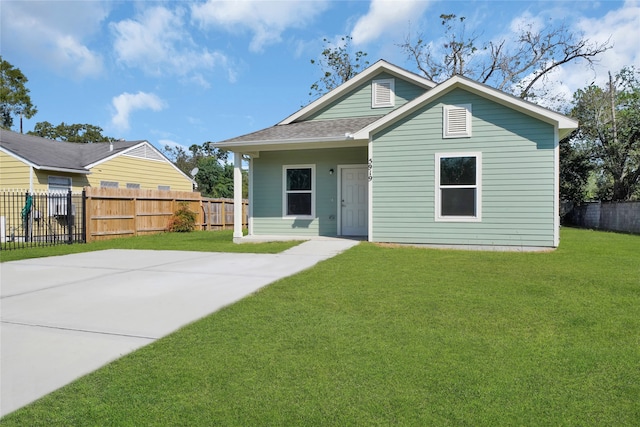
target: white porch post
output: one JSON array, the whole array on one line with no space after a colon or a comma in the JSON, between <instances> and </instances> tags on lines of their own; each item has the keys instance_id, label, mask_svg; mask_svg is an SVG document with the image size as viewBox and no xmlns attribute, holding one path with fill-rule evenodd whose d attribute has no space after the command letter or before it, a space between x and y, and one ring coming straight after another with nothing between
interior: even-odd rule
<instances>
[{"instance_id":1,"label":"white porch post","mask_svg":"<svg viewBox=\"0 0 640 427\"><path fill-rule=\"evenodd\" d=\"M242 229L242 169L241 171L242 163L242 155L238 152L234 152L234 229L233 236L234 240L243 236Z\"/></svg>"}]
</instances>

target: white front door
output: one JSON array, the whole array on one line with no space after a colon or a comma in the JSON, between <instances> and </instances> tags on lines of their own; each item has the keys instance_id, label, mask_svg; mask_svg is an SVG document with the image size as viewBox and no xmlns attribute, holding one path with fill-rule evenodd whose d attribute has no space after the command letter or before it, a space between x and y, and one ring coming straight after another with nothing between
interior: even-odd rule
<instances>
[{"instance_id":1,"label":"white front door","mask_svg":"<svg viewBox=\"0 0 640 427\"><path fill-rule=\"evenodd\" d=\"M346 166L341 168L340 202L340 217L341 235L350 236L366 236L368 232L368 189L367 166Z\"/></svg>"}]
</instances>

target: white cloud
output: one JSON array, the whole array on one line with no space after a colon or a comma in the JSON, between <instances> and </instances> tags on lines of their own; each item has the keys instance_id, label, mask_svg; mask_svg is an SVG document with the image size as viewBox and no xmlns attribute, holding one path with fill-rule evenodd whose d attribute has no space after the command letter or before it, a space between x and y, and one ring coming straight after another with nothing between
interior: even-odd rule
<instances>
[{"instance_id":1,"label":"white cloud","mask_svg":"<svg viewBox=\"0 0 640 427\"><path fill-rule=\"evenodd\" d=\"M371 0L370 7L368 13L357 21L352 31L351 36L355 45L361 45L376 40L384 34L403 32L405 31L408 23L420 17L429 6L431 2L426 0L405 0L401 1L379 0Z\"/></svg>"},{"instance_id":2,"label":"white cloud","mask_svg":"<svg viewBox=\"0 0 640 427\"><path fill-rule=\"evenodd\" d=\"M155 94L142 92L141 91L136 94L131 94L126 92L113 98L112 103L116 111L115 115L112 118L112 123L117 129L124 130L129 130L129 117L133 111L148 109L155 111L159 111L166 107L166 103Z\"/></svg>"},{"instance_id":3,"label":"white cloud","mask_svg":"<svg viewBox=\"0 0 640 427\"><path fill-rule=\"evenodd\" d=\"M640 3L636 1L627 1L619 9L613 10L599 18L580 18L571 29L584 35L591 43L602 44L608 42L614 46L598 56L592 70L585 61L571 63L558 68L549 77L553 93L562 97L566 103L570 102L575 91L585 87L592 83L604 86L608 80L608 72L614 75L625 66L634 66L640 70L640 50L638 50L638 38L630 35L637 34L640 27Z\"/></svg>"},{"instance_id":4,"label":"white cloud","mask_svg":"<svg viewBox=\"0 0 640 427\"><path fill-rule=\"evenodd\" d=\"M605 43L608 39L614 47L600 55L599 60L595 67L596 75L596 83L603 84L608 78L607 72L611 71L612 75L623 67L633 65L640 70L640 51L639 47L640 33L640 1L626 1L622 7L616 10L612 10L600 19L586 18L579 20L576 25L577 30L583 32L586 38L595 43ZM575 75L574 82L583 86L593 81L593 72L589 70L584 70L585 66L576 65L570 69Z\"/></svg>"},{"instance_id":5,"label":"white cloud","mask_svg":"<svg viewBox=\"0 0 640 427\"><path fill-rule=\"evenodd\" d=\"M108 16L110 5L104 2L36 1L2 1L0 17L0 37L4 54L10 53L12 57L29 54L32 58L37 58L46 66L76 77L96 76L103 71L103 57L88 46L87 41L100 30L102 21ZM73 13L69 13L72 7Z\"/></svg>"},{"instance_id":6,"label":"white cloud","mask_svg":"<svg viewBox=\"0 0 640 427\"><path fill-rule=\"evenodd\" d=\"M237 0L233 1L209 0L205 3L192 5L192 19L205 26L223 29L230 32L247 31L254 33L249 47L251 51L258 52L262 51L265 46L280 42L282 33L289 28L303 28L327 8L328 4L325 0L309 1L263 1Z\"/></svg>"},{"instance_id":7,"label":"white cloud","mask_svg":"<svg viewBox=\"0 0 640 427\"><path fill-rule=\"evenodd\" d=\"M185 11L179 8L171 10L161 6L145 9L136 19L127 19L110 25L115 38L114 45L115 54L119 62L128 66L142 69L145 73L156 76L167 75L177 75L204 87L209 87L209 82L203 73L212 72L217 66L226 69L231 82L234 78L234 72L230 61L225 54L218 51L211 51L206 48L198 47L185 27L184 18Z\"/></svg>"}]
</instances>

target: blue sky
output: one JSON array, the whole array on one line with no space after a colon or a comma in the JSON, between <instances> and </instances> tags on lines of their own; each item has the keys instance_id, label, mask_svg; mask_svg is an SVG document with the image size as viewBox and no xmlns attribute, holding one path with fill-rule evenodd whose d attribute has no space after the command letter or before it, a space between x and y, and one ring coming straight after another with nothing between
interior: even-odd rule
<instances>
[{"instance_id":1,"label":"blue sky","mask_svg":"<svg viewBox=\"0 0 640 427\"><path fill-rule=\"evenodd\" d=\"M94 124L103 128L105 135L131 140L146 139L160 149L166 145L189 145L222 140L274 125L310 101L309 88L320 76L320 69L309 62L323 51L323 37L336 42L344 35L352 35L355 49L367 52L370 64L381 58L412 71L417 69L398 46L408 34L420 33L435 44L442 35L439 14L454 13L467 18L467 29L482 34L481 40L508 38L519 24L530 23L536 26L565 22L570 29L597 43L611 38L614 48L604 53L594 71L581 63L561 68L551 77L558 93L567 94L594 81L603 82L608 74L630 64L640 68L640 1L438 1L434 0L272 1L30 1L0 0L0 55L24 73L29 80L27 86L38 113L23 125L26 133L39 121Z\"/></svg>"}]
</instances>

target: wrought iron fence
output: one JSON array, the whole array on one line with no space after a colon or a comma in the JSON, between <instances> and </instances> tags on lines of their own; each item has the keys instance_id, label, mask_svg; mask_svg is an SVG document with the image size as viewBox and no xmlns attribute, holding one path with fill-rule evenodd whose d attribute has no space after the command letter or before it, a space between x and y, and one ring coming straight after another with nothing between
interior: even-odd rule
<instances>
[{"instance_id":1,"label":"wrought iron fence","mask_svg":"<svg viewBox=\"0 0 640 427\"><path fill-rule=\"evenodd\" d=\"M85 203L84 191L80 193L66 192L45 192L37 193L25 191L0 190L0 250L8 250L28 247L47 246L62 244L82 243L86 242Z\"/></svg>"}]
</instances>

